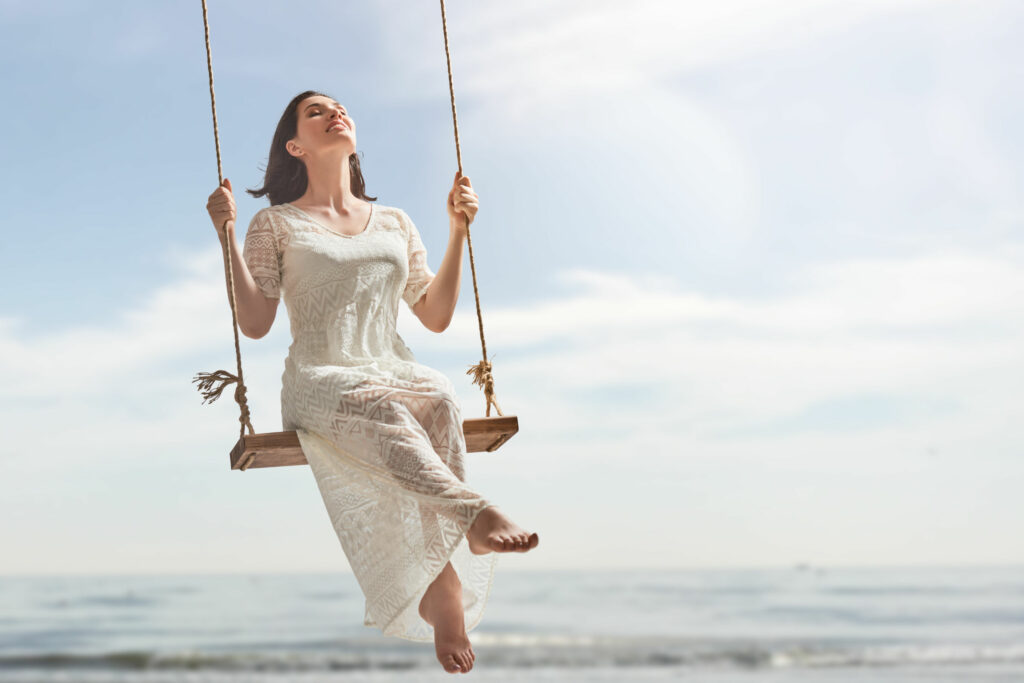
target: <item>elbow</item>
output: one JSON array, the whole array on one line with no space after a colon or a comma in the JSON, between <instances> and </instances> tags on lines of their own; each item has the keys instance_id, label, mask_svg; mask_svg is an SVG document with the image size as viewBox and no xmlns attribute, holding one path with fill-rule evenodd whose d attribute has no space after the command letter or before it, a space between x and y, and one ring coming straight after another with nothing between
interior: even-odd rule
<instances>
[{"instance_id":1,"label":"elbow","mask_svg":"<svg viewBox=\"0 0 1024 683\"><path fill-rule=\"evenodd\" d=\"M446 319L442 320L438 319L432 320L426 326L433 332L439 334L445 332L450 325L452 318L451 314Z\"/></svg>"},{"instance_id":2,"label":"elbow","mask_svg":"<svg viewBox=\"0 0 1024 683\"><path fill-rule=\"evenodd\" d=\"M239 310L238 326L244 335L252 339L259 339L267 335L271 329L273 325L275 317L278 299L263 298L267 303L266 308L254 315L250 310L244 317Z\"/></svg>"},{"instance_id":3,"label":"elbow","mask_svg":"<svg viewBox=\"0 0 1024 683\"><path fill-rule=\"evenodd\" d=\"M451 311L443 321L437 321L434 331L439 334L445 332L449 327L452 321L453 317L454 311Z\"/></svg>"},{"instance_id":4,"label":"elbow","mask_svg":"<svg viewBox=\"0 0 1024 683\"><path fill-rule=\"evenodd\" d=\"M269 331L268 329L264 329L258 330L248 329L240 325L240 329L243 335L249 338L254 340L259 339L265 336Z\"/></svg>"},{"instance_id":5,"label":"elbow","mask_svg":"<svg viewBox=\"0 0 1024 683\"><path fill-rule=\"evenodd\" d=\"M432 332L439 334L445 331L448 327L448 323L442 323L441 321L433 320L427 320L420 318L426 328Z\"/></svg>"}]
</instances>

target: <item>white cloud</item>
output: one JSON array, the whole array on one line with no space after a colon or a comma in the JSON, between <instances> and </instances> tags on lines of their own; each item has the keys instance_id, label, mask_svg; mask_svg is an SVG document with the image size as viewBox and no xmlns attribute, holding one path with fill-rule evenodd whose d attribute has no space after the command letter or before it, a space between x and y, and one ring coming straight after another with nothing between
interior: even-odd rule
<instances>
[{"instance_id":1,"label":"white cloud","mask_svg":"<svg viewBox=\"0 0 1024 683\"><path fill-rule=\"evenodd\" d=\"M684 3L661 0L642 0L630 3L575 0L559 2L535 0L513 3L469 3L447 13L456 93L500 100L500 109L515 112L518 106L560 98L569 99L594 90L611 91L658 83L666 76L694 66L705 66L794 44L794 25L804 40L871 18L928 4L928 0L877 0L853 3L839 1L795 0L768 2L757 0L730 0L712 3ZM385 36L391 54L426 54L436 50L441 58L401 64L406 69L413 67L403 92L416 97L433 94L434 71L445 68L439 11L427 5L412 11L396 0L380 4L380 13L388 18ZM425 32L423 27L437 24L436 33Z\"/></svg>"},{"instance_id":2,"label":"white cloud","mask_svg":"<svg viewBox=\"0 0 1024 683\"><path fill-rule=\"evenodd\" d=\"M794 274L787 294L747 299L687 292L663 276L647 277L579 270L562 273L560 278L580 290L522 309L493 310L483 303L485 330L494 365L500 402L503 387L519 404L533 406L546 434L580 434L615 423L661 434L665 444L678 437L705 434L710 445L718 434L790 418L816 405L855 396L873 396L903 405L913 433L921 419L940 414L927 406L956 406L960 414L930 425L936 440L959 419L981 431L995 427L985 414L1017 393L1012 382L1004 379L1024 373L1020 350L1024 341L1024 280L1019 245L998 254L974 254L946 251L916 257L863 260L822 265ZM463 353L475 361L480 347L474 310L461 309L443 337L415 332L406 339L420 355ZM616 389L645 388L651 399L624 394L616 401ZM601 392L602 401L579 405L573 399ZM803 431L829 430L805 421Z\"/></svg>"},{"instance_id":3,"label":"white cloud","mask_svg":"<svg viewBox=\"0 0 1024 683\"><path fill-rule=\"evenodd\" d=\"M1011 399L1017 389L1004 379L1024 372L1020 351L1024 337L1024 281L1020 244L996 254L937 252L929 255L823 264L793 275L786 294L746 299L684 290L667 275L635 275L578 269L556 274L565 291L526 308L494 308L483 302L485 329L501 402L504 388L520 404L547 405L545 430L558 430L572 414L567 432L609 425L608 411L624 423L655 425L669 437L686 432L714 432L792 415L818 402L867 393L910 399L927 396L957 401L976 419L991 402ZM126 311L115 320L29 337L15 319L0 326L2 396L21 425L59 421L65 438L125 428L140 441L168 420L182 420L182 407L169 401L202 400L180 368L235 370L229 318L220 265L211 251L198 257L191 272L155 292L143 309ZM283 306L273 333L260 341L241 337L250 401L261 407L266 432L278 430L279 380L289 336ZM442 336L423 330L403 307L399 330L420 359L461 357L462 368L480 359L477 320L467 289L452 325ZM126 411L136 399L149 416L108 414L94 406L121 397ZM465 404L475 406L478 389L455 367ZM643 388L658 400L616 400L616 389ZM604 391L602 400L576 406L577 398ZM59 418L46 397L60 396ZM233 403L228 390L218 405Z\"/></svg>"}]
</instances>

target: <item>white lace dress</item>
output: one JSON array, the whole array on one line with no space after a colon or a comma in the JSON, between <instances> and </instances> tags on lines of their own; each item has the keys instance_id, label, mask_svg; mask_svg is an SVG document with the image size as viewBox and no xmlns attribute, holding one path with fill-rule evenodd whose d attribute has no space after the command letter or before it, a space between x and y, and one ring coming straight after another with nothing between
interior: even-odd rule
<instances>
[{"instance_id":1,"label":"white lace dress","mask_svg":"<svg viewBox=\"0 0 1024 683\"><path fill-rule=\"evenodd\" d=\"M380 628L384 634L416 641L433 641L433 628L419 616L418 605L427 588L450 560L461 581L466 628L470 631L481 621L499 553L474 555L464 535L479 513L491 503L465 483L464 458L466 451L461 412L452 382L440 372L417 362L395 328L401 300L411 308L425 292L433 278L418 230L403 209L371 204L371 215L363 232L349 237L327 228L298 207L285 203L261 209L252 219L244 240L243 257L254 279L266 297L284 298L293 338L283 368L281 397L282 429L296 431L342 547L366 599L364 625Z\"/></svg>"}]
</instances>

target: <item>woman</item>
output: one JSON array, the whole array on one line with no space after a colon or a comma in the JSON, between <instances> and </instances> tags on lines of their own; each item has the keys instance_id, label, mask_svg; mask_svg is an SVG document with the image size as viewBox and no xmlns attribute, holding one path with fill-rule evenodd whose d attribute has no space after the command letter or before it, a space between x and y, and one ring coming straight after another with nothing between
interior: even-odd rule
<instances>
[{"instance_id":1,"label":"woman","mask_svg":"<svg viewBox=\"0 0 1024 683\"><path fill-rule=\"evenodd\" d=\"M395 329L398 307L403 299L424 326L440 334L450 324L459 292L464 241L479 204L468 178L457 175L447 201L450 230L447 250L438 273L431 272L418 230L403 209L370 203L377 199L366 195L356 149L355 123L343 106L324 93L305 91L290 101L275 130L263 188L248 191L255 197L269 195L271 205L257 212L249 226L241 256L234 243L235 204L228 179L210 195L207 208L221 240L231 239L239 327L247 337L258 339L268 333L283 295L293 338L285 363L281 395L283 429L296 430L339 539L366 598L365 625L381 628L386 635L435 643L437 657L447 672L469 672L476 658L466 633L479 623L490 589L498 552L525 552L539 545L538 534L526 532L465 482L462 419L454 386L443 373L418 363Z\"/></svg>"}]
</instances>

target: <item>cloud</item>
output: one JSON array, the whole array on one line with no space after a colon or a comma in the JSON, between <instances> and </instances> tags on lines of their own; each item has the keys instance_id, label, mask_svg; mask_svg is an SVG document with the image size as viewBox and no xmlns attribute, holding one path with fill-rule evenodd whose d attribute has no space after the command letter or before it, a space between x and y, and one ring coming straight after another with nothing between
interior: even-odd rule
<instances>
[{"instance_id":1,"label":"cloud","mask_svg":"<svg viewBox=\"0 0 1024 683\"><path fill-rule=\"evenodd\" d=\"M551 298L525 307L492 308L483 302L485 330L499 385L513 387L519 400L548 402L562 413L576 412L578 397L590 396L578 419L602 422L606 411L682 429L734 427L776 415L781 419L819 403L869 393L894 396L911 395L984 402L977 381L1021 371L1020 347L1024 339L1022 245L994 254L943 251L907 258L871 259L818 265L794 274L783 293L753 299L684 290L672 277L572 269L555 274ZM29 337L16 319L3 319L0 329L2 400L26 413L53 409L44 399L57 395L66 406L61 422L70 428L82 414L97 418L90 405L113 397L141 395L143 387L169 386L185 379L165 372L191 362L198 369L218 362L234 372L229 316L217 252L202 253L180 279L156 290L143 308L125 311L114 319ZM465 294L450 328L440 336L421 329L403 308L398 329L422 361L474 363L480 351L475 311ZM288 334L283 306L272 335L257 341L242 338L244 363L259 363L257 394L274 406ZM997 383L984 391L987 397L1012 396L1011 386ZM663 407L638 399L637 386L666 401ZM155 413L176 414L174 406L156 404ZM478 391L464 378L466 392Z\"/></svg>"},{"instance_id":2,"label":"cloud","mask_svg":"<svg viewBox=\"0 0 1024 683\"><path fill-rule=\"evenodd\" d=\"M535 103L568 98L596 90L605 92L657 83L683 69L708 66L793 44L794 26L800 26L800 39L806 40L868 19L928 4L923 0L880 0L852 3L838 1L794 0L767 3L756 0L734 0L698 4L649 0L627 3L570 0L558 2L531 0L526 2L465 4L447 16L456 94L497 99L504 111L523 111ZM381 15L389 18L382 38L393 55L443 53L439 13L431 6L411 11L396 0L378 4ZM401 66L412 69L402 90L410 96L429 96L435 93L433 72L444 67L444 58L404 62ZM423 29L436 23L438 27L433 35Z\"/></svg>"},{"instance_id":3,"label":"cloud","mask_svg":"<svg viewBox=\"0 0 1024 683\"><path fill-rule=\"evenodd\" d=\"M514 395L513 404L530 406L544 433L585 442L592 431L617 427L625 436L615 441L620 447L641 432L658 433L664 446L674 439L698 440L711 447L716 440L759 433L766 439L817 432L837 432L909 429L911 434L926 423L940 441L944 430L976 427L979 432L1000 429L991 409L1014 399L1016 388L1006 378L1024 373L1020 349L1024 340L1024 270L1020 269L1021 244L997 254L940 251L908 258L869 259L818 265L792 275L784 293L756 297L714 296L684 289L665 275L649 276L575 269L558 274L558 281L572 290L527 308L483 309L490 355L494 356L498 395ZM475 311L461 309L447 332L439 337L416 332L406 339L424 357L480 354Z\"/></svg>"}]
</instances>

